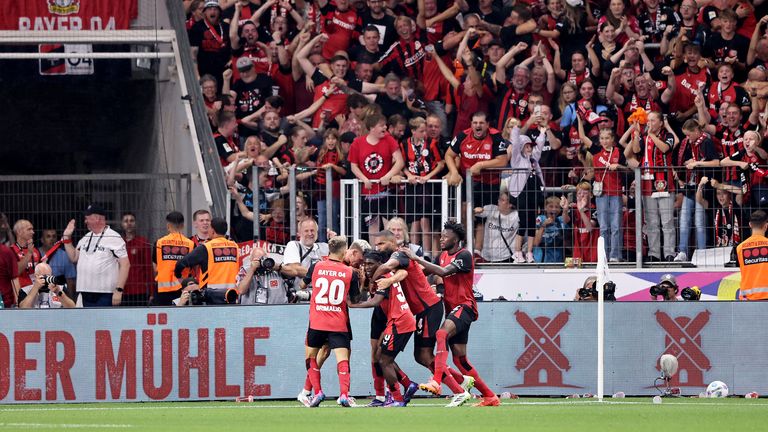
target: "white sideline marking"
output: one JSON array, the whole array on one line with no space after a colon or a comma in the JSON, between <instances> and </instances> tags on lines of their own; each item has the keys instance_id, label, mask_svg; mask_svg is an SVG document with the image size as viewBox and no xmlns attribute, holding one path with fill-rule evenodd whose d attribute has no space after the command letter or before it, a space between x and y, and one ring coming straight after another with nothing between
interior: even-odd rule
<instances>
[{"instance_id":1,"label":"white sideline marking","mask_svg":"<svg viewBox=\"0 0 768 432\"><path fill-rule=\"evenodd\" d=\"M16 408L0 408L0 413L10 412L59 411L121 411L144 410L223 409L307 409L300 404L293 405L268 405L244 403L238 404L209 406L211 405L196 405L182 406L164 405L147 406L142 403L137 403L136 406L122 407L42 407ZM533 401L503 402L503 406L527 405L533 406L592 405L658 405L648 401L605 401L601 402L596 400L575 400L571 401ZM744 403L736 404L732 403L714 402L701 403L696 401L684 402L668 402L666 406L682 405L687 406L744 406L768 408L768 404L756 403ZM408 406L411 407L445 407L445 403L422 403ZM336 408L335 404L326 404L318 408ZM133 427L130 425L113 425L108 427ZM1 428L11 423L0 423ZM81 427L91 427L86 424ZM360 406L356 408L365 408L365 406ZM22 423L14 423L19 425Z\"/></svg>"},{"instance_id":2,"label":"white sideline marking","mask_svg":"<svg viewBox=\"0 0 768 432\"><path fill-rule=\"evenodd\" d=\"M128 428L133 427L132 425L120 424L71 424L33 423L0 423L0 428L55 428L94 428L98 429L107 428Z\"/></svg>"}]
</instances>

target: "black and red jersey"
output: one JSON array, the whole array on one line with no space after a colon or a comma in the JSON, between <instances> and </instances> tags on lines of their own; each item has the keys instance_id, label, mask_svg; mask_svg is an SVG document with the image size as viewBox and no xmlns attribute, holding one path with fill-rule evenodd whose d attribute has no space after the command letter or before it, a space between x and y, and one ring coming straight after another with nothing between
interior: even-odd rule
<instances>
[{"instance_id":1,"label":"black and red jersey","mask_svg":"<svg viewBox=\"0 0 768 432\"><path fill-rule=\"evenodd\" d=\"M379 305L384 312L387 318L387 327L391 328L399 334L416 331L416 321L408 303L401 284L396 282L389 287L382 289L378 289L374 294L381 295L385 298ZM391 273L384 276L391 277Z\"/></svg>"},{"instance_id":2,"label":"black and red jersey","mask_svg":"<svg viewBox=\"0 0 768 432\"><path fill-rule=\"evenodd\" d=\"M398 269L403 269L407 271L408 275L401 283L405 291L406 298L411 310L414 314L420 313L431 306L438 303L440 299L430 285L423 271L419 265L402 252L397 251L392 254L391 259L397 260L398 264Z\"/></svg>"},{"instance_id":3,"label":"black and red jersey","mask_svg":"<svg viewBox=\"0 0 768 432\"><path fill-rule=\"evenodd\" d=\"M500 133L494 129L489 129L488 133L481 139L475 138L471 128L460 133L451 141L450 146L454 153L460 157L460 169L462 176L472 166L481 161L488 161L506 153L506 143ZM489 184L499 184L499 176L491 172L481 173L473 177L473 181Z\"/></svg>"},{"instance_id":4,"label":"black and red jersey","mask_svg":"<svg viewBox=\"0 0 768 432\"><path fill-rule=\"evenodd\" d=\"M404 158L405 164L405 169L415 176L425 176L435 169L438 163L442 160L436 139L429 140L427 139L420 143L416 143L414 139L411 137L399 145Z\"/></svg>"},{"instance_id":5,"label":"black and red jersey","mask_svg":"<svg viewBox=\"0 0 768 432\"><path fill-rule=\"evenodd\" d=\"M661 151L650 137L646 135L641 136L641 160L642 196L651 196L655 193L674 193L675 188L674 174L672 168L672 158L674 142L674 137L665 130L662 129L657 136L660 140L665 142L671 148L665 152Z\"/></svg>"},{"instance_id":6,"label":"black and red jersey","mask_svg":"<svg viewBox=\"0 0 768 432\"><path fill-rule=\"evenodd\" d=\"M766 161L761 158L756 154L749 155L745 150L739 150L730 155L730 160L744 162L753 165L757 165L757 168L753 170L752 168L742 169L736 167L732 167L738 169L738 180L741 184L742 192L744 195L744 200L745 204L750 198L750 195L753 189L764 183L764 179L768 173L765 169L759 167L765 165Z\"/></svg>"},{"instance_id":7,"label":"black and red jersey","mask_svg":"<svg viewBox=\"0 0 768 432\"><path fill-rule=\"evenodd\" d=\"M507 119L511 117L518 119L523 123L530 116L530 112L528 102L530 96L527 90L519 92L515 90L513 86L497 81L497 94L499 97L497 101L498 113L496 129L502 130Z\"/></svg>"},{"instance_id":8,"label":"black and red jersey","mask_svg":"<svg viewBox=\"0 0 768 432\"><path fill-rule=\"evenodd\" d=\"M230 163L227 160L230 156L238 152L239 148L235 142L234 136L226 137L222 135L217 131L214 135L214 142L216 145L217 150L222 166L226 166Z\"/></svg>"},{"instance_id":9,"label":"black and red jersey","mask_svg":"<svg viewBox=\"0 0 768 432\"><path fill-rule=\"evenodd\" d=\"M309 329L334 332L350 332L349 315L347 303L347 298L356 297L359 293L359 280L357 272L352 268L340 262L328 259L316 262L311 265L303 281L313 288L310 301Z\"/></svg>"},{"instance_id":10,"label":"black and red jersey","mask_svg":"<svg viewBox=\"0 0 768 432\"><path fill-rule=\"evenodd\" d=\"M718 124L714 135L717 151L725 157L731 156L737 152L745 150L743 141L744 133L749 130L754 129L754 125L747 121L740 127L735 130L730 129L722 124ZM723 182L738 181L739 179L738 169L735 167L725 167L723 173L724 175Z\"/></svg>"},{"instance_id":11,"label":"black and red jersey","mask_svg":"<svg viewBox=\"0 0 768 432\"><path fill-rule=\"evenodd\" d=\"M715 82L710 85L707 95L707 99L710 116L713 118L717 118L721 105L725 102L736 105L740 107L751 107L751 102L746 90L734 82L725 87L719 82Z\"/></svg>"},{"instance_id":12,"label":"black and red jersey","mask_svg":"<svg viewBox=\"0 0 768 432\"><path fill-rule=\"evenodd\" d=\"M446 314L450 313L455 307L462 305L470 307L475 314L475 318L479 316L476 302L473 291L474 279L474 263L472 255L467 249L461 249L454 254L450 254L446 251L442 252L439 259L439 265L444 268L451 266L457 270L457 272L443 278L443 282L445 289L445 293L443 299Z\"/></svg>"},{"instance_id":13,"label":"black and red jersey","mask_svg":"<svg viewBox=\"0 0 768 432\"><path fill-rule=\"evenodd\" d=\"M428 45L425 33L417 30L415 37L408 41L401 38L386 51L378 62L381 68L382 74L392 72L401 77L408 77L422 81L424 74L424 68L426 52L425 47Z\"/></svg>"}]
</instances>

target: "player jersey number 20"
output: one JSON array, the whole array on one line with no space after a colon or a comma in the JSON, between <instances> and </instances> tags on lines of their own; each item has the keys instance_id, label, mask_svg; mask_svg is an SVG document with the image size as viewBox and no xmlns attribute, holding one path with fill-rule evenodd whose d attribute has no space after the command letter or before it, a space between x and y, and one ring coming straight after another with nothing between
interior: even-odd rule
<instances>
[{"instance_id":1,"label":"player jersey number 20","mask_svg":"<svg viewBox=\"0 0 768 432\"><path fill-rule=\"evenodd\" d=\"M315 304L323 304L340 305L344 300L344 280L335 279L329 282L328 278L319 278L315 280L314 288L317 293L315 297Z\"/></svg>"}]
</instances>

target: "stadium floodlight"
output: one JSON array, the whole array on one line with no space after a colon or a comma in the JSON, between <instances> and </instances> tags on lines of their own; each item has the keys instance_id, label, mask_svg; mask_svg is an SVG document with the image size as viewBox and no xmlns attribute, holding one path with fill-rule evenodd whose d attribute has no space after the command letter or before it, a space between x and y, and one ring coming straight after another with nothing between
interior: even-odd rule
<instances>
[{"instance_id":1,"label":"stadium floodlight","mask_svg":"<svg viewBox=\"0 0 768 432\"><path fill-rule=\"evenodd\" d=\"M677 373L679 364L678 365L678 360L674 355L668 354L663 354L659 360L659 365L662 373L660 377L656 378L654 384L656 388L660 392L662 396L680 396L680 392L679 388L674 388L670 387L670 382L673 376ZM664 383L666 387L663 391L659 387L660 382Z\"/></svg>"}]
</instances>

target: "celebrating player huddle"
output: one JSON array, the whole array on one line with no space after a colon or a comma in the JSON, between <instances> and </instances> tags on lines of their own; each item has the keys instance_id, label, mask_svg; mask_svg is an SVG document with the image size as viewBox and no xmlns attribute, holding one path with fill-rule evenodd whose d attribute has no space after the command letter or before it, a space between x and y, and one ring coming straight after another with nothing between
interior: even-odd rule
<instances>
[{"instance_id":1,"label":"celebrating player huddle","mask_svg":"<svg viewBox=\"0 0 768 432\"><path fill-rule=\"evenodd\" d=\"M346 407L357 405L349 395L350 381L350 342L352 337L348 308L374 308L371 321L371 363L376 397L368 407L405 407L419 389L440 396L443 383L454 393L448 407L462 406L471 396L469 389L476 387L484 397L476 406L498 406L500 400L485 384L465 355L470 325L479 317L473 293L474 266L471 253L460 246L466 232L461 224L447 222L440 236L441 256L437 265L417 256L408 247L399 247L395 234L385 230L375 235L375 249L362 251L358 240L348 252L346 238L342 236L329 239L329 258L312 265L303 281L312 288L309 324L306 340L307 383L297 399L309 407L317 407L326 398L321 386L320 367L331 349L336 355L341 394L337 402ZM414 335L414 356L417 362L432 371L432 379L419 385L411 381L394 360ZM425 274L432 274L441 279L446 291L442 299L435 293ZM368 301L357 302L361 290L361 282L368 291ZM457 370L447 365L449 347ZM310 399L310 389L314 389L314 396Z\"/></svg>"}]
</instances>

